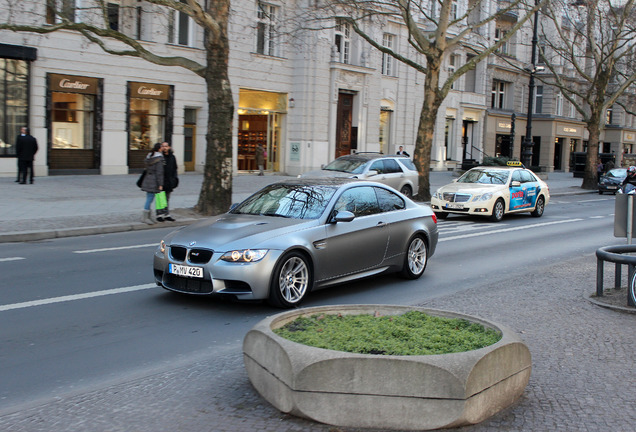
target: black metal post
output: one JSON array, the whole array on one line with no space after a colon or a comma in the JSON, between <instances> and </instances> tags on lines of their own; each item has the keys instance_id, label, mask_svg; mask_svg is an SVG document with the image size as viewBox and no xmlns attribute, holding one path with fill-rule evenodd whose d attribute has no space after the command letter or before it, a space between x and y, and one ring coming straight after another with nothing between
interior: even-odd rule
<instances>
[{"instance_id":1,"label":"black metal post","mask_svg":"<svg viewBox=\"0 0 636 432\"><path fill-rule=\"evenodd\" d=\"M538 9L534 15L533 31L531 55L531 65L529 81L528 105L526 131L526 134L521 146L521 161L524 166L529 167L531 166L533 152L532 123L533 108L535 83L534 82L534 76L536 72L536 51L538 40L537 41L538 23ZM535 0L535 4L538 4L539 0Z\"/></svg>"}]
</instances>

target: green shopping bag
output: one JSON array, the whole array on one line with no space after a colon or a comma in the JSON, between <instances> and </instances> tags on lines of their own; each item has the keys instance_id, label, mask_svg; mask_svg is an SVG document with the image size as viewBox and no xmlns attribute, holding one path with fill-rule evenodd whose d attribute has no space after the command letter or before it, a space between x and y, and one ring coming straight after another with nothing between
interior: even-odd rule
<instances>
[{"instance_id":1,"label":"green shopping bag","mask_svg":"<svg viewBox=\"0 0 636 432\"><path fill-rule=\"evenodd\" d=\"M163 210L167 208L167 200L166 196L165 191L161 191L161 192L155 194L155 207L156 211L158 211Z\"/></svg>"}]
</instances>

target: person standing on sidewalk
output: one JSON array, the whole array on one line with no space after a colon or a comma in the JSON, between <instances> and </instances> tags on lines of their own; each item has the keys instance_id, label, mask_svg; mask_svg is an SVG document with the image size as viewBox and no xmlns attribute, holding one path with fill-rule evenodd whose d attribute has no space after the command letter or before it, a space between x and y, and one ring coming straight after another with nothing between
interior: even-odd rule
<instances>
[{"instance_id":1,"label":"person standing on sidewalk","mask_svg":"<svg viewBox=\"0 0 636 432\"><path fill-rule=\"evenodd\" d=\"M166 194L166 198L168 206L166 208L166 214L162 216L157 216L157 220L161 222L164 221L176 221L170 214L169 208L170 208L169 202L171 193L178 185L179 181L178 176L178 168L176 158L172 149L168 142L163 142L161 145L161 149L164 159L164 176L163 189Z\"/></svg>"},{"instance_id":2,"label":"person standing on sidewalk","mask_svg":"<svg viewBox=\"0 0 636 432\"><path fill-rule=\"evenodd\" d=\"M21 134L16 139L16 154L18 162L18 179L20 184L26 184L27 176L30 170L30 183L33 184L34 182L33 163L35 155L38 150L37 140L28 133L27 127L21 127Z\"/></svg>"},{"instance_id":3,"label":"person standing on sidewalk","mask_svg":"<svg viewBox=\"0 0 636 432\"><path fill-rule=\"evenodd\" d=\"M163 190L164 174L164 157L160 150L161 148L161 143L156 143L153 148L153 149L146 157L144 161L146 174L145 175L142 182L141 189L146 192L146 200L142 214L141 221L147 224L153 224L155 223L150 214L150 207L156 193L158 193Z\"/></svg>"}]
</instances>

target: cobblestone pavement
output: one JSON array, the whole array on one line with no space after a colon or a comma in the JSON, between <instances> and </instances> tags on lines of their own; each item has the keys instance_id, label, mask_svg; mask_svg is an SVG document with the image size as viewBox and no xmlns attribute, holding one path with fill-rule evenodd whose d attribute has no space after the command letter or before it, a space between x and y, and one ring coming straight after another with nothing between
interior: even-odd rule
<instances>
[{"instance_id":1,"label":"cobblestone pavement","mask_svg":"<svg viewBox=\"0 0 636 432\"><path fill-rule=\"evenodd\" d=\"M510 327L520 333L532 352L533 369L529 384L522 398L512 407L478 425L457 429L470 432L501 431L634 431L636 423L636 315L599 307L586 299L594 290L596 260L593 255L586 255L546 268L543 273L526 275L424 302L421 306L457 311L481 317ZM297 432L357 432L362 430L324 425L282 414L261 398L250 385L244 368L240 351L232 349L213 362L205 358L87 393L60 397L54 401L22 409L18 412L0 414L0 430L4 432L225 432L248 431Z\"/></svg>"}]
</instances>

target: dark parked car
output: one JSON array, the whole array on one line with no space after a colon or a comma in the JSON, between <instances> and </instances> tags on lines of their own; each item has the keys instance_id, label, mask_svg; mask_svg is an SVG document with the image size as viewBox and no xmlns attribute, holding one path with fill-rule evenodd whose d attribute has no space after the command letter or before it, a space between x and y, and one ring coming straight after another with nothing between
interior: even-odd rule
<instances>
[{"instance_id":1,"label":"dark parked car","mask_svg":"<svg viewBox=\"0 0 636 432\"><path fill-rule=\"evenodd\" d=\"M389 272L399 272L405 279L417 279L423 274L429 257L434 253L438 239L437 219L429 206L417 204L388 186L379 183L338 178L298 179L272 184L257 192L226 213L170 233L160 243L154 254L154 275L156 283L171 291L199 295L228 295L240 300L267 299L273 306L290 307L297 306L310 291L361 278Z\"/></svg>"},{"instance_id":2,"label":"dark parked car","mask_svg":"<svg viewBox=\"0 0 636 432\"><path fill-rule=\"evenodd\" d=\"M601 176L599 180L598 189L598 193L602 194L605 192L609 192L615 194L619 189L621 184L627 175L627 168L615 168L610 170Z\"/></svg>"}]
</instances>

